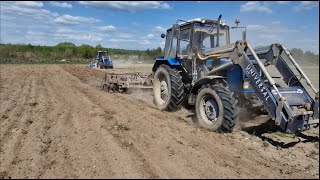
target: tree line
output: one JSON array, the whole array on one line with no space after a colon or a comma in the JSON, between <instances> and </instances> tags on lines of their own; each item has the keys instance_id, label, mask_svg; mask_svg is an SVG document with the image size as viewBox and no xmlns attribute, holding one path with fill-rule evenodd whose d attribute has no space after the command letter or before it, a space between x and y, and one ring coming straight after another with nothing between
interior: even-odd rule
<instances>
[{"instance_id":1,"label":"tree line","mask_svg":"<svg viewBox=\"0 0 320 180\"><path fill-rule=\"evenodd\" d=\"M78 46L70 42L63 42L53 46L34 46L30 44L0 44L0 63L21 63L25 62L36 63L58 63L64 60L70 63L87 63L91 61L95 58L97 51L107 51L111 58L116 60L118 59L149 62L152 63L154 58L155 57L164 55L160 47L154 49L140 50L131 50L110 48L106 48L99 45L95 46L95 47L85 44ZM310 51L304 51L298 48L294 48L290 50L292 55L299 63L307 65L319 65L319 55L314 53Z\"/></svg>"},{"instance_id":2,"label":"tree line","mask_svg":"<svg viewBox=\"0 0 320 180\"><path fill-rule=\"evenodd\" d=\"M162 55L162 51L161 47L153 49L141 50L131 50L110 48L106 48L101 46L100 44L94 47L89 45L85 44L78 46L70 42L63 42L53 46L36 46L29 44L0 44L0 63L13 63L26 62L35 63L39 62L48 63L58 63L64 60L71 63L87 63L93 60L96 56L97 51L107 51L112 59L127 59L143 61L152 61L154 57Z\"/></svg>"},{"instance_id":3,"label":"tree line","mask_svg":"<svg viewBox=\"0 0 320 180\"><path fill-rule=\"evenodd\" d=\"M294 58L298 61L299 64L310 65L319 65L319 54L316 54L310 51L305 51L305 53L302 49L296 48L292 48L290 51L290 52Z\"/></svg>"}]
</instances>

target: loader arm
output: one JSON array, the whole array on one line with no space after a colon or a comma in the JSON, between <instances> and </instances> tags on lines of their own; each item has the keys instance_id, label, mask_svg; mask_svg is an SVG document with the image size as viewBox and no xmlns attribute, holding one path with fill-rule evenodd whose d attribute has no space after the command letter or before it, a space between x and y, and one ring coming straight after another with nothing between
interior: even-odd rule
<instances>
[{"instance_id":1,"label":"loader arm","mask_svg":"<svg viewBox=\"0 0 320 180\"><path fill-rule=\"evenodd\" d=\"M203 52L204 57L198 54L198 59L208 59L205 57L210 57L215 56L221 58L228 58L232 60L229 63L221 65L212 69L207 75L212 75L219 71L227 69L235 64L239 64L247 76L257 95L263 103L265 108L276 124L288 133L296 133L310 128L310 124L319 124L319 94L309 79L284 46L280 44L273 44L269 46L253 50L248 41L241 40L234 43L219 47ZM290 60L301 75L307 82L307 83L315 93L315 99L312 99L302 84L294 74L288 65L281 56L283 52ZM267 63L275 66L281 74L288 87L277 87L275 81L265 67L265 64L259 59L265 59ZM255 61L262 72L260 75L257 68L253 65L253 61ZM292 84L292 79L294 79L296 83Z\"/></svg>"}]
</instances>

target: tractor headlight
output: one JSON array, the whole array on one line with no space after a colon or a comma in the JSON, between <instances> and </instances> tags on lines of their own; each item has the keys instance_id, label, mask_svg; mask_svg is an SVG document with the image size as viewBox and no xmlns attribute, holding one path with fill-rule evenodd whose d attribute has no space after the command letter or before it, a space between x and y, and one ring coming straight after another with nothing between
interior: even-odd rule
<instances>
[{"instance_id":1,"label":"tractor headlight","mask_svg":"<svg viewBox=\"0 0 320 180\"><path fill-rule=\"evenodd\" d=\"M243 86L243 88L244 90L251 89L251 86L249 82L248 81L244 81Z\"/></svg>"}]
</instances>

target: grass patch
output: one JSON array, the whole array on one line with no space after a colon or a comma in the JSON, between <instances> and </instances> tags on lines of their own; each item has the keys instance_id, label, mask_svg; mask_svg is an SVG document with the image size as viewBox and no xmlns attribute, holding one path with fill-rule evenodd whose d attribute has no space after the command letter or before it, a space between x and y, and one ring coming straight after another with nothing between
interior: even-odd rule
<instances>
[{"instance_id":1,"label":"grass patch","mask_svg":"<svg viewBox=\"0 0 320 180\"><path fill-rule=\"evenodd\" d=\"M118 130L127 131L131 129L124 124L116 122L113 126L113 129Z\"/></svg>"}]
</instances>

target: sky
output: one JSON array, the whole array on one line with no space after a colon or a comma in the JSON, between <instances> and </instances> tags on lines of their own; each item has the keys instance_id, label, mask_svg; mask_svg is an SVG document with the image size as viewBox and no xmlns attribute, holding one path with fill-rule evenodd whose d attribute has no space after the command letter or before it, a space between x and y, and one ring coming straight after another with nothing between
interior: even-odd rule
<instances>
[{"instance_id":1,"label":"sky","mask_svg":"<svg viewBox=\"0 0 320 180\"><path fill-rule=\"evenodd\" d=\"M269 45L273 43L281 43L290 48L299 48L319 54L319 2L315 1L64 1L0 1L0 43L16 43L51 46L63 42L71 42L77 45L86 44L94 46L99 44L107 48L116 48L138 50L145 50L160 47L164 48L164 40L160 36L179 19L188 20L200 17L216 20L221 13L222 20L231 26L235 25L234 21L237 17L241 21L239 26L247 26L247 40L254 46ZM241 29L231 30L231 41L241 39Z\"/></svg>"}]
</instances>

